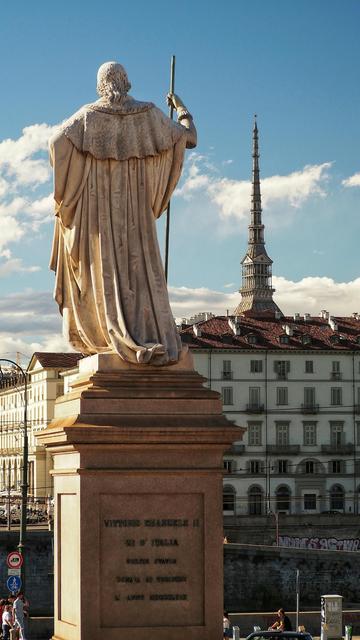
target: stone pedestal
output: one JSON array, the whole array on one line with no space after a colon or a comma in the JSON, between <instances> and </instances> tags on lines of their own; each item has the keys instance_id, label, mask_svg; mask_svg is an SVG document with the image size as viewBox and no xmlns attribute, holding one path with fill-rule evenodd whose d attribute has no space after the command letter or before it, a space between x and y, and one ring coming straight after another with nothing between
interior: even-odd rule
<instances>
[{"instance_id":1,"label":"stone pedestal","mask_svg":"<svg viewBox=\"0 0 360 640\"><path fill-rule=\"evenodd\" d=\"M72 392L58 399L54 420L38 438L54 456L55 525L55 640L218 640L222 637L223 589L222 455L232 442L242 438L242 429L233 425L223 415L219 394L203 387L204 379L193 370L191 359L188 354L174 367L128 366L118 356L102 354L80 361L79 374L72 386Z\"/></svg>"}]
</instances>

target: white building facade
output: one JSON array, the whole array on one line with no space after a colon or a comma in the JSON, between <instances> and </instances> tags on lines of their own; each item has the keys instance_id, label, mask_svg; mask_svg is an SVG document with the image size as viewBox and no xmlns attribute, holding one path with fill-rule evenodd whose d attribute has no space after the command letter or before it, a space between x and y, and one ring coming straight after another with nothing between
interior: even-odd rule
<instances>
[{"instance_id":1,"label":"white building facade","mask_svg":"<svg viewBox=\"0 0 360 640\"><path fill-rule=\"evenodd\" d=\"M27 426L29 450L28 483L28 494L35 497L44 497L52 494L52 482L50 472L52 465L50 456L43 447L36 443L36 434L45 428L53 418L55 401L58 396L62 395L64 386L61 372L75 365L82 355L73 353L50 353L36 352L32 357L27 370ZM24 437L24 417L25 395L23 380L15 368L0 379L0 491L4 494L8 493L19 494L21 485Z\"/></svg>"},{"instance_id":2,"label":"white building facade","mask_svg":"<svg viewBox=\"0 0 360 640\"><path fill-rule=\"evenodd\" d=\"M272 511L301 514L334 511L359 514L360 477L360 344L338 350L336 345L324 345L324 349L298 348L294 344L290 351L284 343L281 348L261 348L262 334L260 329L246 334L250 340L257 340L257 346L231 349L227 343L232 338L224 332L219 336L223 343L214 348L202 348L199 343L207 337L213 339L212 329L201 324L197 329L198 335L193 338L199 345L192 347L197 370L207 378L209 386L222 394L225 415L247 429L242 442L236 443L224 458L224 513L239 515L263 515ZM354 320L352 324L360 335L360 320ZM218 319L218 325L226 326L226 318ZM246 327L248 332L250 319L246 319ZM306 327L309 334L309 320ZM327 334L325 322L323 330Z\"/></svg>"}]
</instances>

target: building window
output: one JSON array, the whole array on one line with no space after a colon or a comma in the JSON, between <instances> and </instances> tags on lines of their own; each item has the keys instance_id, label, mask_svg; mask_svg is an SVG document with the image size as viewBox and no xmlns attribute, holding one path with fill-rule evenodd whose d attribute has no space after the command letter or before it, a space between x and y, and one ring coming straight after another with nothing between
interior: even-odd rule
<instances>
[{"instance_id":1,"label":"building window","mask_svg":"<svg viewBox=\"0 0 360 640\"><path fill-rule=\"evenodd\" d=\"M304 390L304 404L306 409L306 407L310 408L315 406L316 400L316 391L314 387L305 387Z\"/></svg>"},{"instance_id":2,"label":"building window","mask_svg":"<svg viewBox=\"0 0 360 640\"><path fill-rule=\"evenodd\" d=\"M259 487L251 487L248 492L248 509L249 515L262 515L263 496L262 489Z\"/></svg>"},{"instance_id":3,"label":"building window","mask_svg":"<svg viewBox=\"0 0 360 640\"><path fill-rule=\"evenodd\" d=\"M316 422L303 422L303 433L304 437L303 442L304 440L304 446L315 446L316 444Z\"/></svg>"},{"instance_id":4,"label":"building window","mask_svg":"<svg viewBox=\"0 0 360 640\"><path fill-rule=\"evenodd\" d=\"M343 422L331 422L330 425L330 430L331 446L335 448L337 448L341 447L344 443L344 429Z\"/></svg>"},{"instance_id":5,"label":"building window","mask_svg":"<svg viewBox=\"0 0 360 640\"><path fill-rule=\"evenodd\" d=\"M288 472L288 461L286 460L278 460L278 473L281 474L287 474Z\"/></svg>"},{"instance_id":6,"label":"building window","mask_svg":"<svg viewBox=\"0 0 360 640\"><path fill-rule=\"evenodd\" d=\"M332 361L332 365L331 376L332 379L341 379L340 362L341 361Z\"/></svg>"},{"instance_id":7,"label":"building window","mask_svg":"<svg viewBox=\"0 0 360 640\"><path fill-rule=\"evenodd\" d=\"M250 363L250 369L251 373L261 373L263 370L263 361L261 360L251 360Z\"/></svg>"},{"instance_id":8,"label":"building window","mask_svg":"<svg viewBox=\"0 0 360 640\"><path fill-rule=\"evenodd\" d=\"M290 512L290 490L287 486L282 486L277 489L276 494L276 509L278 512L281 511L285 511Z\"/></svg>"},{"instance_id":9,"label":"building window","mask_svg":"<svg viewBox=\"0 0 360 640\"><path fill-rule=\"evenodd\" d=\"M254 475L258 475L258 474L262 473L262 462L259 460L250 460L249 467L250 473Z\"/></svg>"},{"instance_id":10,"label":"building window","mask_svg":"<svg viewBox=\"0 0 360 640\"><path fill-rule=\"evenodd\" d=\"M286 387L277 387L276 392L276 404L279 405L288 405L288 388Z\"/></svg>"},{"instance_id":11,"label":"building window","mask_svg":"<svg viewBox=\"0 0 360 640\"><path fill-rule=\"evenodd\" d=\"M233 405L233 388L231 387L222 387L222 396L223 404L226 405Z\"/></svg>"},{"instance_id":12,"label":"building window","mask_svg":"<svg viewBox=\"0 0 360 640\"><path fill-rule=\"evenodd\" d=\"M236 493L234 488L230 485L225 485L223 489L223 510L224 514L235 513L235 501Z\"/></svg>"},{"instance_id":13,"label":"building window","mask_svg":"<svg viewBox=\"0 0 360 640\"><path fill-rule=\"evenodd\" d=\"M315 472L315 464L313 460L306 460L305 463L304 468L305 466L305 473L308 474L314 474Z\"/></svg>"},{"instance_id":14,"label":"building window","mask_svg":"<svg viewBox=\"0 0 360 640\"><path fill-rule=\"evenodd\" d=\"M314 372L313 361L314 360L306 360L305 363L305 373L311 374Z\"/></svg>"},{"instance_id":15,"label":"building window","mask_svg":"<svg viewBox=\"0 0 360 640\"><path fill-rule=\"evenodd\" d=\"M342 388L340 387L332 387L331 390L331 405L333 406L337 406L342 405Z\"/></svg>"},{"instance_id":16,"label":"building window","mask_svg":"<svg viewBox=\"0 0 360 640\"><path fill-rule=\"evenodd\" d=\"M234 472L235 468L235 461L233 460L226 459L224 460L223 461L223 467L225 471L229 473Z\"/></svg>"},{"instance_id":17,"label":"building window","mask_svg":"<svg viewBox=\"0 0 360 640\"><path fill-rule=\"evenodd\" d=\"M249 390L249 408L252 409L256 409L260 408L260 387L250 387Z\"/></svg>"},{"instance_id":18,"label":"building window","mask_svg":"<svg viewBox=\"0 0 360 640\"><path fill-rule=\"evenodd\" d=\"M339 485L335 485L331 488L330 493L330 509L332 510L336 510L343 511L344 509L344 492L343 488Z\"/></svg>"},{"instance_id":19,"label":"building window","mask_svg":"<svg viewBox=\"0 0 360 640\"><path fill-rule=\"evenodd\" d=\"M287 334L283 334L279 336L279 340L280 344L288 344L289 342L289 336Z\"/></svg>"},{"instance_id":20,"label":"building window","mask_svg":"<svg viewBox=\"0 0 360 640\"><path fill-rule=\"evenodd\" d=\"M233 375L232 368L231 364L232 366L231 360L225 360L223 361L222 378L225 379L232 379Z\"/></svg>"},{"instance_id":21,"label":"building window","mask_svg":"<svg viewBox=\"0 0 360 640\"><path fill-rule=\"evenodd\" d=\"M329 462L329 473L334 474L339 474L344 472L343 460L332 460L330 461Z\"/></svg>"},{"instance_id":22,"label":"building window","mask_svg":"<svg viewBox=\"0 0 360 640\"><path fill-rule=\"evenodd\" d=\"M277 422L276 425L276 444L279 446L287 446L289 443L289 422Z\"/></svg>"},{"instance_id":23,"label":"building window","mask_svg":"<svg viewBox=\"0 0 360 640\"><path fill-rule=\"evenodd\" d=\"M261 441L262 423L260 422L250 422L252 423L248 423L248 444L251 446L257 446L261 445Z\"/></svg>"},{"instance_id":24,"label":"building window","mask_svg":"<svg viewBox=\"0 0 360 640\"><path fill-rule=\"evenodd\" d=\"M290 361L284 360L277 360L279 361L274 361L274 370L277 375L278 380L279 379L287 379L288 375L290 371Z\"/></svg>"},{"instance_id":25,"label":"building window","mask_svg":"<svg viewBox=\"0 0 360 640\"><path fill-rule=\"evenodd\" d=\"M317 507L317 495L314 493L306 493L308 494L304 494L303 498L304 502L303 501L304 507L304 511L315 511Z\"/></svg>"}]
</instances>

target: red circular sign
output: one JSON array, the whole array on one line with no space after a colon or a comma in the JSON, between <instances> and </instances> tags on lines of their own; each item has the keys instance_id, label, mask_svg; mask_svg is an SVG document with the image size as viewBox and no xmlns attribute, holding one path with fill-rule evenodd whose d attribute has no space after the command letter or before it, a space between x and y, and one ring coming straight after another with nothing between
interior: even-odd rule
<instances>
[{"instance_id":1,"label":"red circular sign","mask_svg":"<svg viewBox=\"0 0 360 640\"><path fill-rule=\"evenodd\" d=\"M23 557L21 553L17 551L13 551L8 554L7 559L7 566L10 568L15 568L13 569L19 568L22 566L23 562Z\"/></svg>"}]
</instances>

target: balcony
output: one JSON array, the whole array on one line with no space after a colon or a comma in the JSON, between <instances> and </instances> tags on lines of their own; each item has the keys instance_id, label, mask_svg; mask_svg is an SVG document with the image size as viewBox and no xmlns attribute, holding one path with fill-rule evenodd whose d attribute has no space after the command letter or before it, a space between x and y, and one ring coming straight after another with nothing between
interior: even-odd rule
<instances>
[{"instance_id":1,"label":"balcony","mask_svg":"<svg viewBox=\"0 0 360 640\"><path fill-rule=\"evenodd\" d=\"M341 380L342 378L342 373L338 371L332 371L330 374L330 379L333 380Z\"/></svg>"},{"instance_id":2,"label":"balcony","mask_svg":"<svg viewBox=\"0 0 360 640\"><path fill-rule=\"evenodd\" d=\"M300 445L291 445L289 444L285 445L276 444L272 445L268 445L267 450L269 455L298 455L300 452Z\"/></svg>"},{"instance_id":3,"label":"balcony","mask_svg":"<svg viewBox=\"0 0 360 640\"><path fill-rule=\"evenodd\" d=\"M317 414L319 411L319 404L311 403L305 403L301 405L301 412L304 414Z\"/></svg>"},{"instance_id":4,"label":"balcony","mask_svg":"<svg viewBox=\"0 0 360 640\"><path fill-rule=\"evenodd\" d=\"M340 455L348 455L354 453L354 444L350 443L339 444L333 443L335 444L331 444L325 445L326 444L321 445L321 452L325 454Z\"/></svg>"},{"instance_id":5,"label":"balcony","mask_svg":"<svg viewBox=\"0 0 360 640\"><path fill-rule=\"evenodd\" d=\"M279 380L287 380L288 378L288 373L286 372L276 372L276 379Z\"/></svg>"},{"instance_id":6,"label":"balcony","mask_svg":"<svg viewBox=\"0 0 360 640\"><path fill-rule=\"evenodd\" d=\"M248 413L259 414L264 412L264 405L259 403L251 403L246 405L246 412Z\"/></svg>"},{"instance_id":7,"label":"balcony","mask_svg":"<svg viewBox=\"0 0 360 640\"><path fill-rule=\"evenodd\" d=\"M229 380L233 379L233 372L231 371L222 371L221 374L221 378L224 380Z\"/></svg>"}]
</instances>

